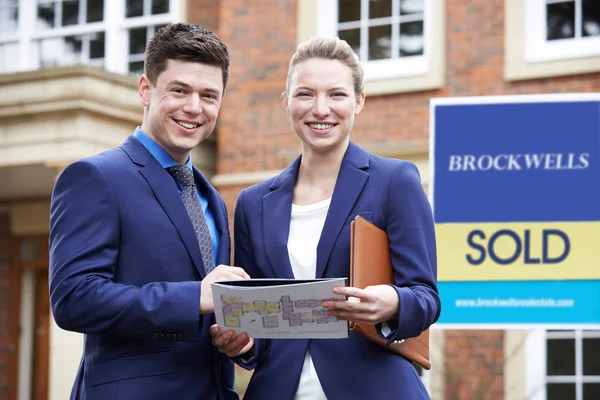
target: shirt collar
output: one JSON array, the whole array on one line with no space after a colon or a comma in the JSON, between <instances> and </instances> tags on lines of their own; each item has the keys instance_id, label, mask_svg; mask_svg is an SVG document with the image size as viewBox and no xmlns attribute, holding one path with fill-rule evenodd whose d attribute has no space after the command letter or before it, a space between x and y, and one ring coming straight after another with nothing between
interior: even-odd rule
<instances>
[{"instance_id":1,"label":"shirt collar","mask_svg":"<svg viewBox=\"0 0 600 400\"><path fill-rule=\"evenodd\" d=\"M157 143L149 136L144 132L142 131L141 127L137 127L133 135L151 154L161 165L165 169L173 166L178 165L177 161L169 154ZM185 165L193 171L192 164L193 166L191 155L189 155Z\"/></svg>"}]
</instances>

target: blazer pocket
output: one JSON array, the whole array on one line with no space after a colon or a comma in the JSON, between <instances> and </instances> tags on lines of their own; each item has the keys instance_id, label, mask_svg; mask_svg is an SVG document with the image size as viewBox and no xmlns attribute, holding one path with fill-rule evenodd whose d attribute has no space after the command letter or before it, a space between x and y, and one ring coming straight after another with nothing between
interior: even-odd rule
<instances>
[{"instance_id":1,"label":"blazer pocket","mask_svg":"<svg viewBox=\"0 0 600 400\"><path fill-rule=\"evenodd\" d=\"M356 218L354 217L360 216L366 219L371 222L373 222L372 220L373 216L373 212L358 212L360 213L355 213L350 215L346 220L343 226L348 225Z\"/></svg>"},{"instance_id":2,"label":"blazer pocket","mask_svg":"<svg viewBox=\"0 0 600 400\"><path fill-rule=\"evenodd\" d=\"M173 369L174 363L174 349L170 348L155 351L130 354L104 360L93 365L91 373L91 384L95 386L121 380L143 377L161 375L170 373Z\"/></svg>"}]
</instances>

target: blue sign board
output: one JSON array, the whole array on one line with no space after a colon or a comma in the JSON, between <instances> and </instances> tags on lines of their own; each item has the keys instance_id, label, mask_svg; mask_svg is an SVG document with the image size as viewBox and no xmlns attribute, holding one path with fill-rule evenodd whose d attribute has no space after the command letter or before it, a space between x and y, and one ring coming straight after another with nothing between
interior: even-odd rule
<instances>
[{"instance_id":1,"label":"blue sign board","mask_svg":"<svg viewBox=\"0 0 600 400\"><path fill-rule=\"evenodd\" d=\"M600 94L572 94L566 95L506 96L436 99L431 102L431 170L430 195L433 207L438 246L438 276L442 307L439 324L532 324L557 325L568 324L591 325L600 323Z\"/></svg>"}]
</instances>

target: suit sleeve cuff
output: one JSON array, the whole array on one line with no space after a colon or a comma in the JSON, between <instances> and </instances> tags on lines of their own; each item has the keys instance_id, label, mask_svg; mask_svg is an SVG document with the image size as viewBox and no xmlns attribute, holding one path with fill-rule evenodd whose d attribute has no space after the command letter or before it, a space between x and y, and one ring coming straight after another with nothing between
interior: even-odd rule
<instances>
[{"instance_id":1,"label":"suit sleeve cuff","mask_svg":"<svg viewBox=\"0 0 600 400\"><path fill-rule=\"evenodd\" d=\"M236 357L232 358L232 359L236 364L245 369L250 370L255 369L258 363L259 357L263 352L264 353L263 349L266 347L265 340L258 339L254 339L254 346L246 353Z\"/></svg>"},{"instance_id":2,"label":"suit sleeve cuff","mask_svg":"<svg viewBox=\"0 0 600 400\"><path fill-rule=\"evenodd\" d=\"M402 302L402 297L401 299L399 288L393 285L389 285L397 291L399 299L398 313L396 317L378 324L376 324L376 331L380 337L387 340L386 346L390 346L394 341L401 339L399 329L400 310Z\"/></svg>"}]
</instances>

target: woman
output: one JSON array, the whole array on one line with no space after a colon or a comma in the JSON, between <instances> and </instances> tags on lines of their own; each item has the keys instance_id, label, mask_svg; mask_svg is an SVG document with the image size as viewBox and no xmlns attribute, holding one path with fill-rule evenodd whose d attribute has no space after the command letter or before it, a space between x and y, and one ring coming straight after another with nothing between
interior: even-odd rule
<instances>
[{"instance_id":1,"label":"woman","mask_svg":"<svg viewBox=\"0 0 600 400\"><path fill-rule=\"evenodd\" d=\"M329 314L345 320L374 324L391 341L417 336L437 320L440 312L440 304L436 284L436 259L434 227L430 207L421 185L417 168L410 162L373 156L349 141L354 119L364 106L363 70L347 42L332 38L316 38L298 47L290 62L286 89L280 99L289 116L292 128L302 142L302 154L281 175L241 191L235 211L235 264L244 268L252 278L293 278L349 277L350 222L359 214L388 232L396 285L382 285L365 288L336 288L336 292L353 297L352 301L331 301L324 304ZM408 361L354 333L347 339L282 340L252 339L243 334L235 337L230 330L222 332L215 325L211 329L214 344L243 367L255 370L244 399L311 399L427 399L428 395L415 369Z\"/></svg>"}]
</instances>

